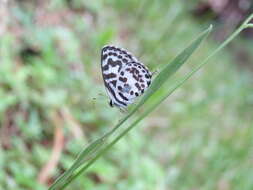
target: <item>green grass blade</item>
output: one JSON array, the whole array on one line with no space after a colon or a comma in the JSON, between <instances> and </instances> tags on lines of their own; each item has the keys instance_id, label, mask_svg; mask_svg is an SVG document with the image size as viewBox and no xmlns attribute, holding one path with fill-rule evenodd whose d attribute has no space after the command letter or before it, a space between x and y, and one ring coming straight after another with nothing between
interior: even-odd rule
<instances>
[{"instance_id":1,"label":"green grass blade","mask_svg":"<svg viewBox=\"0 0 253 190\"><path fill-rule=\"evenodd\" d=\"M89 159L89 156L94 154L95 152L99 150L99 149L104 143L107 136L105 135L101 137L93 142L89 145L79 154L77 158L69 169L65 172L50 186L49 190L52 190L57 189L63 184L65 180L71 176L76 169L80 167L83 163Z\"/></svg>"},{"instance_id":2,"label":"green grass blade","mask_svg":"<svg viewBox=\"0 0 253 190\"><path fill-rule=\"evenodd\" d=\"M181 53L169 64L165 66L154 80L149 88L146 92L143 97L140 101L127 116L122 119L116 126L102 137L103 141L119 128L122 124L142 106L167 80L180 68L193 53L204 39L205 39L213 27L211 26L205 31L195 40ZM76 167L71 167L71 172L65 171L69 175L64 175L60 178L51 186L49 190L59 189L63 189L72 181L83 172L108 150L118 141L129 131L135 126L152 111L168 96L172 93L172 91L168 93L167 92L166 96L160 98L158 102L157 102L152 106L147 109L129 126L122 132L110 143L103 148L98 151L94 158L90 159L89 162L78 170L77 166L78 168L82 164L81 161L83 161L92 153L94 153L93 149L101 148L103 144L99 141L96 141L86 148L90 150L88 151L84 150L82 155L81 153L78 160L72 165ZM178 87L177 85L173 91Z\"/></svg>"},{"instance_id":3,"label":"green grass blade","mask_svg":"<svg viewBox=\"0 0 253 190\"><path fill-rule=\"evenodd\" d=\"M200 33L199 37L195 40L185 49L169 64L165 65L165 66L154 80L150 86L137 106L137 108L145 103L150 96L155 92L172 76L186 61L192 54L200 44L207 36L212 29L212 26L211 26L201 34Z\"/></svg>"}]
</instances>

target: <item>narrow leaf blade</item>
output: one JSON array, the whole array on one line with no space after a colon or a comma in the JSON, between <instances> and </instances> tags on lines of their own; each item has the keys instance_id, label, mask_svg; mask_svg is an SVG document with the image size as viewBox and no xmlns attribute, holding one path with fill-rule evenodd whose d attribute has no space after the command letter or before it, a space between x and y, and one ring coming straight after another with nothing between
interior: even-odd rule
<instances>
[{"instance_id":1,"label":"narrow leaf blade","mask_svg":"<svg viewBox=\"0 0 253 190\"><path fill-rule=\"evenodd\" d=\"M165 66L154 80L149 88L146 92L143 97L138 104L134 107L132 111L127 115L111 130L105 135L107 137L114 133L120 126L144 104L152 95L154 93L159 90L160 87L184 64L193 53L197 49L201 43L208 35L212 29L212 26L211 26L206 30L186 48L170 63ZM156 107L162 102L165 97L161 97L161 101L155 105L150 109L147 110L136 119L134 123L129 126L113 140L108 144L106 145L96 153L95 157L89 160L87 164L82 166L80 170L77 173L73 174L74 170L63 180L65 181L59 180L66 183L60 183L61 190L63 189L90 166L93 163L107 151L117 142L129 131L134 127L151 112ZM92 150L88 151L84 150L85 154L80 154L83 160L87 157ZM92 149L98 148L95 140L94 145L93 143L87 148ZM80 162L78 162L78 166L80 166ZM56 188L52 188L52 190L54 189Z\"/></svg>"}]
</instances>

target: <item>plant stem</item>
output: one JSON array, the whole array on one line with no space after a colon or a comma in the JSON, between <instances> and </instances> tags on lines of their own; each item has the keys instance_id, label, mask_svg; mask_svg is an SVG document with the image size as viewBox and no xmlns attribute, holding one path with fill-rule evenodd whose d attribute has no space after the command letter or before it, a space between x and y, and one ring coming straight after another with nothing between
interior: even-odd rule
<instances>
[{"instance_id":1,"label":"plant stem","mask_svg":"<svg viewBox=\"0 0 253 190\"><path fill-rule=\"evenodd\" d=\"M247 24L247 27L245 28L253 28L253 24Z\"/></svg>"},{"instance_id":2,"label":"plant stem","mask_svg":"<svg viewBox=\"0 0 253 190\"><path fill-rule=\"evenodd\" d=\"M99 153L85 165L80 168L77 172L67 178L65 184L61 186L61 190L68 186L69 183L78 176L90 166L101 156L106 152L117 142L138 123L144 118L162 102L178 88L181 86L192 76L206 64L207 64L209 60L232 41L240 32L246 28L252 28L253 24L249 24L249 23L253 17L253 12L242 24L238 29L234 32L217 48L201 63L195 68L185 77L174 86L166 95L161 98L154 104L148 109L142 113L140 117L136 119L133 123L119 134L113 141L103 148L102 149ZM112 133L126 120L138 109L134 109L130 114L125 117L116 127L104 135L105 139L108 135Z\"/></svg>"},{"instance_id":3,"label":"plant stem","mask_svg":"<svg viewBox=\"0 0 253 190\"><path fill-rule=\"evenodd\" d=\"M228 37L221 45L217 48L208 56L207 57L202 63L198 66L190 73L185 77L183 81L181 81L182 84L187 80L196 72L206 64L212 57L226 46L243 30L247 28L252 26L252 24L248 24L251 20L252 18L253 20L253 12L242 24L239 28Z\"/></svg>"}]
</instances>

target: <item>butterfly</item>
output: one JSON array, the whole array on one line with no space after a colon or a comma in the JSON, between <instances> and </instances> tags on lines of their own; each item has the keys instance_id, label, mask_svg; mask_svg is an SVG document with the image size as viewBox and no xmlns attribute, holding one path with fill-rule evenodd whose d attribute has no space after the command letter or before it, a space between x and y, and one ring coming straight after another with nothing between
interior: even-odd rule
<instances>
[{"instance_id":1,"label":"butterfly","mask_svg":"<svg viewBox=\"0 0 253 190\"><path fill-rule=\"evenodd\" d=\"M122 110L126 109L127 106L131 104L135 101L137 97L141 96L151 84L152 73L148 69L148 68L134 57L131 53L124 49L110 45L102 47L101 56L101 69L105 87L108 95L110 99L109 103L111 107L115 106L120 108Z\"/></svg>"}]
</instances>

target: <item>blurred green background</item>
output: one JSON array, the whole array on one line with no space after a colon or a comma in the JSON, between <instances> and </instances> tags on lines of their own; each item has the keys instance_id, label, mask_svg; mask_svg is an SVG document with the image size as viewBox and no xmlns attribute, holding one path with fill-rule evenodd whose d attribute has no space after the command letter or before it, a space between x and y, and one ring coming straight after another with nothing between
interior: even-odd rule
<instances>
[{"instance_id":1,"label":"blurred green background","mask_svg":"<svg viewBox=\"0 0 253 190\"><path fill-rule=\"evenodd\" d=\"M113 44L126 48L132 52L153 71L158 69L170 61L199 33L210 24L214 24L214 32L189 61L176 75L178 80L198 64L242 22L253 10L252 0L192 0L188 1L168 0L105 0L95 1L73 0L1 0L0 5L0 190L44 190L63 172L72 164L76 156L87 144L115 125L123 115L118 109L109 107L100 71L100 49L106 44ZM108 154L96 162L88 171L73 182L67 189L124 190L239 190L253 190L253 33L251 29L244 32L206 66L172 95L154 112L111 149Z\"/></svg>"}]
</instances>

